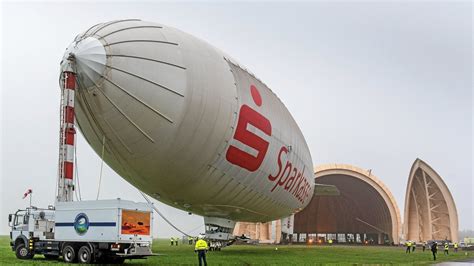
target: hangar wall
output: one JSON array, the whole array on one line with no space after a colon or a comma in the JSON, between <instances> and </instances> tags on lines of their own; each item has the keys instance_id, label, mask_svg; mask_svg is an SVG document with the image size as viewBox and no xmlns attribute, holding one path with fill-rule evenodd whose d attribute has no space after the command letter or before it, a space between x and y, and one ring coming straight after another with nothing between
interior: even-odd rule
<instances>
[{"instance_id":1,"label":"hangar wall","mask_svg":"<svg viewBox=\"0 0 474 266\"><path fill-rule=\"evenodd\" d=\"M411 168L407 187L405 200L404 227L404 236L406 240L413 240L418 242L432 240L450 240L454 242L458 242L458 216L456 207L452 196L447 186L439 174L435 171L426 163L420 159L416 159Z\"/></svg>"},{"instance_id":2,"label":"hangar wall","mask_svg":"<svg viewBox=\"0 0 474 266\"><path fill-rule=\"evenodd\" d=\"M258 239L260 243L280 243L281 233L281 220L276 220L269 222L264 223L244 222L240 222L236 223L234 230L234 235L239 236L245 235L247 237L251 239L257 240Z\"/></svg>"},{"instance_id":3,"label":"hangar wall","mask_svg":"<svg viewBox=\"0 0 474 266\"><path fill-rule=\"evenodd\" d=\"M340 196L314 196L307 207L295 215L294 224L294 234L348 234L371 235L369 240L381 244L388 242L398 244L401 230L400 212L393 196L386 186L374 175L369 171L348 164L326 164L315 168L315 183L334 185L340 190Z\"/></svg>"}]
</instances>

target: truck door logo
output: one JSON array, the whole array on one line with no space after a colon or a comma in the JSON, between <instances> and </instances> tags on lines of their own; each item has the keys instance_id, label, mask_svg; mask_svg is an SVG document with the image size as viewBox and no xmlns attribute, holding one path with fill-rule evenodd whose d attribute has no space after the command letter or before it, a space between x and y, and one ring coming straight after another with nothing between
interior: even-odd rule
<instances>
[{"instance_id":1,"label":"truck door logo","mask_svg":"<svg viewBox=\"0 0 474 266\"><path fill-rule=\"evenodd\" d=\"M77 215L74 221L74 228L77 234L78 233L80 235L84 235L88 231L90 223L89 224L89 220L86 214L82 213L81 213Z\"/></svg>"},{"instance_id":2,"label":"truck door logo","mask_svg":"<svg viewBox=\"0 0 474 266\"><path fill-rule=\"evenodd\" d=\"M250 125L258 129L268 136L271 136L272 130L271 124L269 120L261 114L249 106L245 104L241 106L239 113L239 117L235 133L233 138L236 140L257 151L257 155L255 156L232 145L230 145L227 151L226 156L227 161L235 165L237 165L252 172L256 171L262 163L268 150L269 142L252 132L248 130L247 126ZM253 101L259 108L262 104L262 99L260 94L255 85L251 85L250 90Z\"/></svg>"}]
</instances>

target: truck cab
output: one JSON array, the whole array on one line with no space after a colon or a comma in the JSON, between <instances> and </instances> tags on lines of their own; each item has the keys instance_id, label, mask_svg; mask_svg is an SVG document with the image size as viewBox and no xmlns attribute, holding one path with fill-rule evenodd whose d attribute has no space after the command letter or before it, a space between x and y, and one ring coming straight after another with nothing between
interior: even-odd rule
<instances>
[{"instance_id":1,"label":"truck cab","mask_svg":"<svg viewBox=\"0 0 474 266\"><path fill-rule=\"evenodd\" d=\"M34 255L34 242L39 240L44 241L50 239L54 239L54 209L51 207L47 209L41 209L34 207L29 207L23 210L19 210L14 213L9 215L9 226L11 227L10 236L10 244L18 259L31 259ZM50 258L54 258L54 255L45 254L45 257Z\"/></svg>"}]
</instances>

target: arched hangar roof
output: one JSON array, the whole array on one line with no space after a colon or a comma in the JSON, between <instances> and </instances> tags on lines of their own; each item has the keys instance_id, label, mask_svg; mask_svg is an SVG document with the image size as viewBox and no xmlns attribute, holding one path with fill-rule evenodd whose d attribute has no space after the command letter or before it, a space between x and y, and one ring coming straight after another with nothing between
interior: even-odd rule
<instances>
[{"instance_id":1,"label":"arched hangar roof","mask_svg":"<svg viewBox=\"0 0 474 266\"><path fill-rule=\"evenodd\" d=\"M454 200L446 184L438 173L425 162L420 159L416 159L411 168L406 193L405 202L404 225L404 235L406 240L424 241L433 240L443 240L447 239L457 243L458 239L458 216Z\"/></svg>"},{"instance_id":2,"label":"arched hangar roof","mask_svg":"<svg viewBox=\"0 0 474 266\"><path fill-rule=\"evenodd\" d=\"M386 186L373 174L369 171L347 164L325 164L315 168L315 183L335 185L340 190L340 196L313 196L312 200L307 207L295 215L295 219L294 224L296 232L339 233L384 233L388 235L391 241L398 244L401 231L401 225L400 212L393 196Z\"/></svg>"}]
</instances>

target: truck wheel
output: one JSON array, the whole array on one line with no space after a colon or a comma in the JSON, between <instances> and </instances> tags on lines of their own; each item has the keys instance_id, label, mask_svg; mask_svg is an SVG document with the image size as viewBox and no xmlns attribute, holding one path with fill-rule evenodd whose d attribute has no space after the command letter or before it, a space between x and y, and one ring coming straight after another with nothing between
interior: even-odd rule
<instances>
[{"instance_id":1,"label":"truck wheel","mask_svg":"<svg viewBox=\"0 0 474 266\"><path fill-rule=\"evenodd\" d=\"M91 249L87 246L85 245L81 247L78 252L78 259L79 263L81 263L88 264L92 262L92 254Z\"/></svg>"},{"instance_id":2,"label":"truck wheel","mask_svg":"<svg viewBox=\"0 0 474 266\"><path fill-rule=\"evenodd\" d=\"M67 263L74 263L76 259L76 253L74 249L71 245L67 244L63 249L62 256L63 256L63 260Z\"/></svg>"},{"instance_id":3,"label":"truck wheel","mask_svg":"<svg viewBox=\"0 0 474 266\"><path fill-rule=\"evenodd\" d=\"M16 257L23 260L32 259L34 255L25 245L24 243L21 243L17 245L15 251Z\"/></svg>"}]
</instances>

